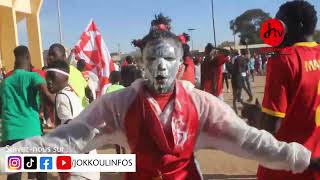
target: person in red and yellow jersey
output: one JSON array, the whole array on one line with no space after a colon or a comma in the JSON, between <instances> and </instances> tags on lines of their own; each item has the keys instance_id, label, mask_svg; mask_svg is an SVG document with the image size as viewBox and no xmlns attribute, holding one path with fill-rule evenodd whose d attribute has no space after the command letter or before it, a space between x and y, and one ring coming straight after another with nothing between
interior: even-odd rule
<instances>
[{"instance_id":1,"label":"person in red and yellow jersey","mask_svg":"<svg viewBox=\"0 0 320 180\"><path fill-rule=\"evenodd\" d=\"M277 13L276 18L282 21L286 27L286 33L283 41L281 45L282 49L273 57L268 61L265 91L262 107L264 114L262 125L264 129L274 134L278 140L288 142L297 142L302 144L312 152L312 158L320 154L320 96L320 47L317 43L312 41L312 36L314 33L317 22L317 12L311 4L305 1L299 1L297 0L288 2L282 5ZM259 180L311 180L318 179L317 174L310 169L298 174L293 174L287 171L283 171L273 170L260 166L257 175ZM280 121L280 128L276 131L276 123Z\"/></svg>"}]
</instances>

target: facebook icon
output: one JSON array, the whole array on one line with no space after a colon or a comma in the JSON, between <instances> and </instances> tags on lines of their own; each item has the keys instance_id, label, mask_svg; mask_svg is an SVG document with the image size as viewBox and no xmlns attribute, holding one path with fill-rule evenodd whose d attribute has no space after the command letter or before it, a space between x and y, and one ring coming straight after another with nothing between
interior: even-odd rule
<instances>
[{"instance_id":1,"label":"facebook icon","mask_svg":"<svg viewBox=\"0 0 320 180\"><path fill-rule=\"evenodd\" d=\"M52 170L52 157L40 157L40 170Z\"/></svg>"}]
</instances>

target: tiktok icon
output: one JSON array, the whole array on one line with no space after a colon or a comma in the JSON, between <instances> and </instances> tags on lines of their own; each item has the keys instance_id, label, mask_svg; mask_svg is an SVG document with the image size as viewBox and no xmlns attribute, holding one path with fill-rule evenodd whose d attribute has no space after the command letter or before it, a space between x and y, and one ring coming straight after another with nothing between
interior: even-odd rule
<instances>
[{"instance_id":1,"label":"tiktok icon","mask_svg":"<svg viewBox=\"0 0 320 180\"><path fill-rule=\"evenodd\" d=\"M25 156L24 159L24 169L37 169L37 157L35 156Z\"/></svg>"},{"instance_id":2,"label":"tiktok icon","mask_svg":"<svg viewBox=\"0 0 320 180\"><path fill-rule=\"evenodd\" d=\"M260 31L260 37L262 38L263 42L271 46L278 46L283 42L285 33L285 28L284 24L279 20L274 18L270 18L272 19L269 19L262 24Z\"/></svg>"}]
</instances>

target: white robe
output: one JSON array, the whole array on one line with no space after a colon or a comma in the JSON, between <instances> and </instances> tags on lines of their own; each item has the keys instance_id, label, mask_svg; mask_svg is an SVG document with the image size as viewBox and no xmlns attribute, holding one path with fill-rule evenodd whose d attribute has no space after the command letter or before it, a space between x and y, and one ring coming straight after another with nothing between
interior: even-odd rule
<instances>
[{"instance_id":1,"label":"white robe","mask_svg":"<svg viewBox=\"0 0 320 180\"><path fill-rule=\"evenodd\" d=\"M195 89L190 83L184 82L184 86L194 103L198 112L199 122L199 134L196 145L196 149L207 148L218 149L237 156L258 161L262 165L270 169L287 170L296 173L302 172L308 167L310 160L311 152L301 145L296 143L289 143L277 141L271 134L263 130L257 130L256 128L248 126L244 121L239 118L229 106L215 97L205 92ZM133 85L120 91L102 96L87 107L83 112L67 125L60 127L42 137L34 137L19 142L13 145L12 148L25 147L63 147L63 153L82 153L102 147L107 144L117 144L129 148L125 134L124 121L127 111L145 82L144 80L137 80ZM160 120L164 127L171 123L165 123L172 114L173 105L168 105L162 113L159 107ZM0 170L4 171L5 155L6 151L3 147L0 151ZM156 102L152 105L158 106Z\"/></svg>"}]
</instances>

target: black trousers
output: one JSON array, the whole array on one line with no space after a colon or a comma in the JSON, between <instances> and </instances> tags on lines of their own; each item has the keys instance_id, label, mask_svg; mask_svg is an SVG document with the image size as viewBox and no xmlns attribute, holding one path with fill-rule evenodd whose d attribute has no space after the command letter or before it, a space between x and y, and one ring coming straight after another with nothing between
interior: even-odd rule
<instances>
[{"instance_id":1,"label":"black trousers","mask_svg":"<svg viewBox=\"0 0 320 180\"><path fill-rule=\"evenodd\" d=\"M250 98L252 98L253 94L252 93L251 86L248 75L244 77L243 76L241 80L242 80L243 89L244 89Z\"/></svg>"},{"instance_id":2,"label":"black trousers","mask_svg":"<svg viewBox=\"0 0 320 180\"><path fill-rule=\"evenodd\" d=\"M34 179L36 178L38 180L47 180L47 173L28 173L28 179ZM7 180L21 180L22 173L13 173L15 174L10 174L7 176ZM6 141L2 144L6 145L4 146L8 145L10 146L16 143L17 142L22 140L23 139L19 139L17 140L10 140Z\"/></svg>"},{"instance_id":3,"label":"black trousers","mask_svg":"<svg viewBox=\"0 0 320 180\"><path fill-rule=\"evenodd\" d=\"M229 84L228 79L229 74L224 72L223 75L223 80L225 83L228 91L229 88Z\"/></svg>"},{"instance_id":4,"label":"black trousers","mask_svg":"<svg viewBox=\"0 0 320 180\"><path fill-rule=\"evenodd\" d=\"M236 114L238 114L237 107L237 102L241 102L242 104L242 99L241 97L243 85L242 78L240 74L233 74L231 80L232 87L233 93L233 107Z\"/></svg>"}]
</instances>

